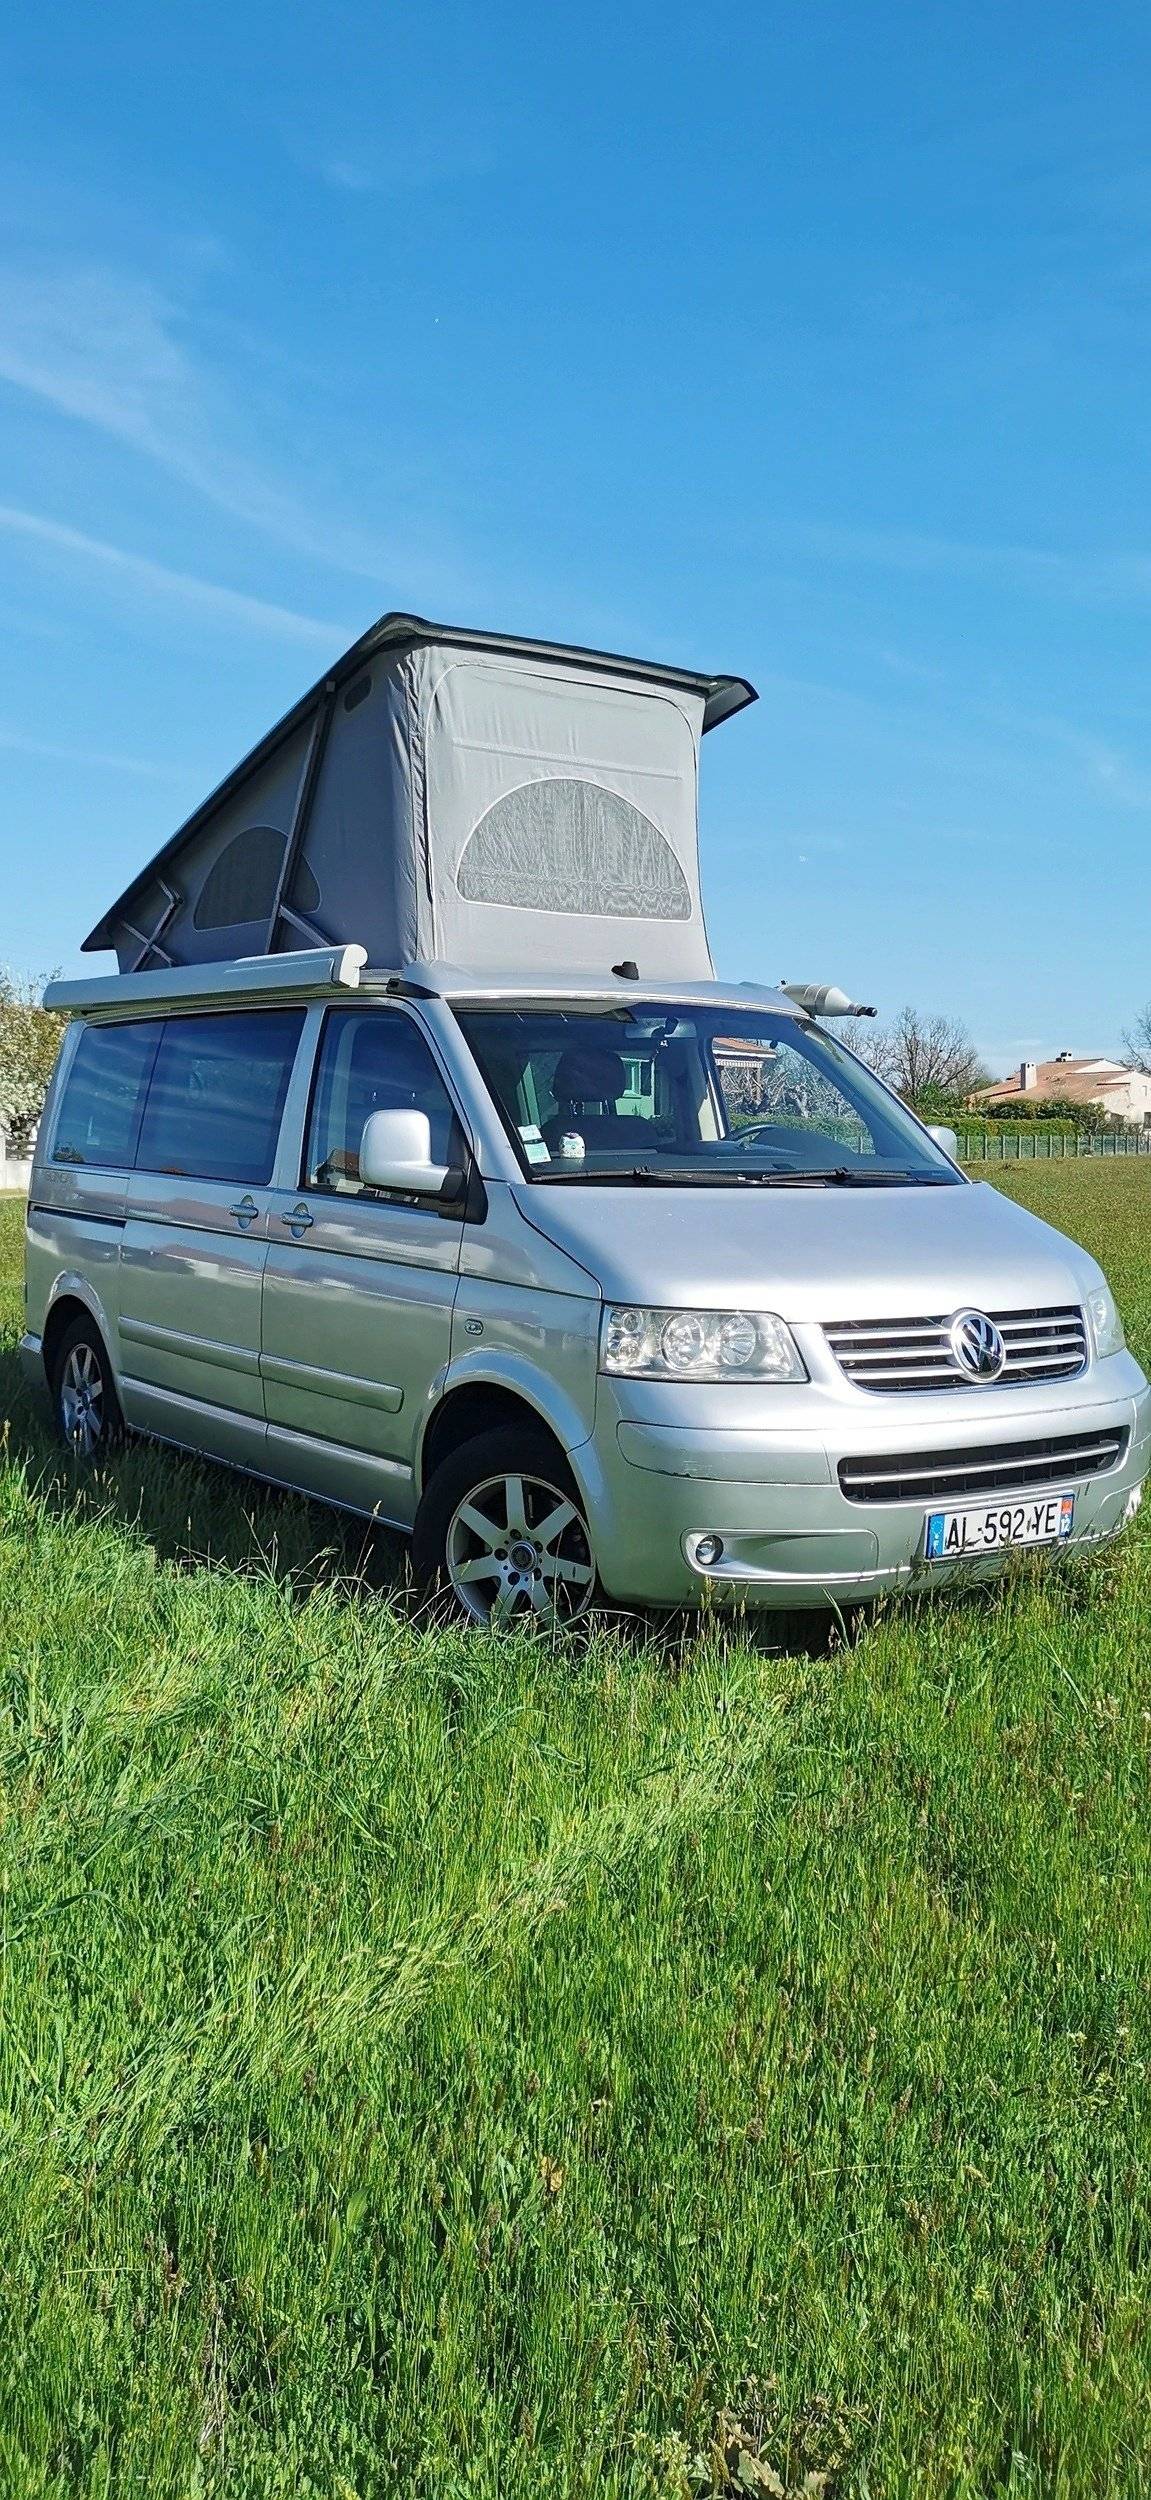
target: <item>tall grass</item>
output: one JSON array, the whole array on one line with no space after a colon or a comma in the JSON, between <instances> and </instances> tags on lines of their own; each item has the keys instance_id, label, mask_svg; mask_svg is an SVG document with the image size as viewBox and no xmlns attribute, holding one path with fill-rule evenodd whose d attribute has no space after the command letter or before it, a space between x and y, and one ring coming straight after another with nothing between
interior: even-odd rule
<instances>
[{"instance_id":1,"label":"tall grass","mask_svg":"<svg viewBox=\"0 0 1151 2500\"><path fill-rule=\"evenodd\" d=\"M0 1477L0 2491L55 2500L280 2495L674 2495L715 2490L940 2495L1139 2493L1151 2479L1148 2151L1151 2144L1151 1679L1146 1662L1151 1545L1144 1530L1088 1565L1027 1564L1000 1591L885 1613L859 1633L786 1655L736 1629L601 1625L581 1644L491 1640L427 1623L403 1592L398 1548L174 1458L134 1448L96 1485L80 1485L45 1442L8 1365L8 1456ZM1008 1184L1104 1257L1143 1355L1151 1353L1151 1169L1087 1164L1011 1172Z\"/></svg>"}]
</instances>

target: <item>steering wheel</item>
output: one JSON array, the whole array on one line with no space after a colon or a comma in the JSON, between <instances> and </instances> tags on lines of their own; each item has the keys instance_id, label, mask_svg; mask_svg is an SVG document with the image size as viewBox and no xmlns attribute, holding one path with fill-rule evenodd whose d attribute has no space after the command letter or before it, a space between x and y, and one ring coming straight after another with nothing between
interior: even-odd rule
<instances>
[{"instance_id":1,"label":"steering wheel","mask_svg":"<svg viewBox=\"0 0 1151 2500\"><path fill-rule=\"evenodd\" d=\"M741 1129L726 1142L729 1148L736 1154L757 1151L760 1132L771 1130L776 1124L771 1119L756 1121ZM784 1171L798 1170L804 1168L796 1154L787 1152L773 1144L769 1151L772 1168Z\"/></svg>"}]
</instances>

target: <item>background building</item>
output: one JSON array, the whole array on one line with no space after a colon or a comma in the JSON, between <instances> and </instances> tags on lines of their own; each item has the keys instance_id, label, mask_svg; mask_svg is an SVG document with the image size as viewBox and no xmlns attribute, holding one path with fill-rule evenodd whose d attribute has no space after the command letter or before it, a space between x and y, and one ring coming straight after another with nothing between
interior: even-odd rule
<instances>
[{"instance_id":1,"label":"background building","mask_svg":"<svg viewBox=\"0 0 1151 2500\"><path fill-rule=\"evenodd\" d=\"M1010 1076L973 1094L973 1105L989 1107L1032 1094L1037 1103L1063 1100L1078 1106L1098 1104L1103 1115L1151 1127L1151 1077L1106 1057L1077 1057L1066 1050L1047 1062L1023 1062Z\"/></svg>"}]
</instances>

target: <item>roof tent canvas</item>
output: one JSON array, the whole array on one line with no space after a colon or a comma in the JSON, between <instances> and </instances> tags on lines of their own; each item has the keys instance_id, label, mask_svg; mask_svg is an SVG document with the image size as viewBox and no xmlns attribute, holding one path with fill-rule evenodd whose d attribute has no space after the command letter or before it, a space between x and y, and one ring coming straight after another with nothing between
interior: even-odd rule
<instances>
[{"instance_id":1,"label":"roof tent canvas","mask_svg":"<svg viewBox=\"0 0 1151 2500\"><path fill-rule=\"evenodd\" d=\"M480 970L519 961L538 970L599 971L632 957L647 978L708 978L712 971L699 890L697 822L700 735L755 698L749 684L541 642L515 641L389 615L361 639L206 801L134 881L85 940L85 952L115 947L122 972L342 943L363 943L373 966L398 969L415 960L442 959Z\"/></svg>"}]
</instances>

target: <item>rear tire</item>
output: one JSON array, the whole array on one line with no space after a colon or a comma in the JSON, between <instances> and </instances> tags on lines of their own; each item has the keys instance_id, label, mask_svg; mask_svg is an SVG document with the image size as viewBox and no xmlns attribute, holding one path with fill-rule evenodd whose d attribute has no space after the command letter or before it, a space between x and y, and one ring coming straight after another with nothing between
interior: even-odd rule
<instances>
[{"instance_id":1,"label":"rear tire","mask_svg":"<svg viewBox=\"0 0 1151 2500\"><path fill-rule=\"evenodd\" d=\"M116 1449L124 1438L124 1420L107 1351L98 1328L88 1317L78 1317L66 1327L55 1350L49 1373L54 1417L58 1437L80 1463L93 1466Z\"/></svg>"},{"instance_id":2,"label":"rear tire","mask_svg":"<svg viewBox=\"0 0 1151 2500\"><path fill-rule=\"evenodd\" d=\"M479 1626L501 1631L522 1624L553 1632L575 1623L592 1601L596 1575L590 1536L575 1478L548 1435L503 1426L476 1437L446 1459L433 1475L417 1511L411 1555L417 1582L430 1589L440 1589L464 1617Z\"/></svg>"}]
</instances>

